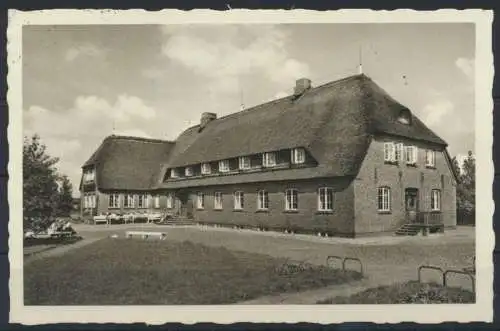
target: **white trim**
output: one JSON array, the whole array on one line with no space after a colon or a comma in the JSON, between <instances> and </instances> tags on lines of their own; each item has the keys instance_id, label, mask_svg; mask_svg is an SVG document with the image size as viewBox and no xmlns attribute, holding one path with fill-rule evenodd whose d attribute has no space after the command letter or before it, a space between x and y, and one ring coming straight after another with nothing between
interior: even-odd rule
<instances>
[{"instance_id":1,"label":"white trim","mask_svg":"<svg viewBox=\"0 0 500 331\"><path fill-rule=\"evenodd\" d=\"M219 160L218 167L220 172L229 172L230 169L229 160L221 160L220 162Z\"/></svg>"},{"instance_id":2,"label":"white trim","mask_svg":"<svg viewBox=\"0 0 500 331\"><path fill-rule=\"evenodd\" d=\"M153 198L153 205L155 209L161 208L160 207L160 197L159 195L155 195Z\"/></svg>"},{"instance_id":3,"label":"white trim","mask_svg":"<svg viewBox=\"0 0 500 331\"><path fill-rule=\"evenodd\" d=\"M120 208L120 205L121 195L116 193L112 193L114 194L109 194L108 199L109 199L108 204L108 208L114 208L112 209L119 208Z\"/></svg>"},{"instance_id":4,"label":"white trim","mask_svg":"<svg viewBox=\"0 0 500 331\"><path fill-rule=\"evenodd\" d=\"M205 208L204 193L202 192L197 192L197 209L203 209Z\"/></svg>"},{"instance_id":5,"label":"white trim","mask_svg":"<svg viewBox=\"0 0 500 331\"><path fill-rule=\"evenodd\" d=\"M173 195L172 193L168 193L166 197L166 208L168 209L172 209L173 207Z\"/></svg>"},{"instance_id":6,"label":"white trim","mask_svg":"<svg viewBox=\"0 0 500 331\"><path fill-rule=\"evenodd\" d=\"M303 148L293 148L291 152L291 160L293 164L301 164L305 163L305 149Z\"/></svg>"},{"instance_id":7,"label":"white trim","mask_svg":"<svg viewBox=\"0 0 500 331\"><path fill-rule=\"evenodd\" d=\"M394 162L395 160L395 144L392 142L385 142L384 145L384 162Z\"/></svg>"},{"instance_id":8,"label":"white trim","mask_svg":"<svg viewBox=\"0 0 500 331\"><path fill-rule=\"evenodd\" d=\"M241 156L243 157L239 157L239 169L242 170L250 169L251 167L251 162L250 157L246 156Z\"/></svg>"},{"instance_id":9,"label":"white trim","mask_svg":"<svg viewBox=\"0 0 500 331\"><path fill-rule=\"evenodd\" d=\"M431 211L441 211L441 190L437 189L432 189L431 192Z\"/></svg>"},{"instance_id":10,"label":"white trim","mask_svg":"<svg viewBox=\"0 0 500 331\"><path fill-rule=\"evenodd\" d=\"M262 154L262 163L264 167L271 167L276 166L276 153L274 152L267 152Z\"/></svg>"},{"instance_id":11,"label":"white trim","mask_svg":"<svg viewBox=\"0 0 500 331\"><path fill-rule=\"evenodd\" d=\"M260 210L268 210L269 208L269 195L267 191L265 190L259 190L257 196L257 209Z\"/></svg>"},{"instance_id":12,"label":"white trim","mask_svg":"<svg viewBox=\"0 0 500 331\"><path fill-rule=\"evenodd\" d=\"M193 168L191 166L187 166L185 169L185 176L188 177L193 176Z\"/></svg>"},{"instance_id":13,"label":"white trim","mask_svg":"<svg viewBox=\"0 0 500 331\"><path fill-rule=\"evenodd\" d=\"M202 175L206 175L211 174L211 165L208 163L202 163L201 166L201 173Z\"/></svg>"},{"instance_id":14,"label":"white trim","mask_svg":"<svg viewBox=\"0 0 500 331\"><path fill-rule=\"evenodd\" d=\"M223 196L222 192L214 192L214 209L217 210L222 210L223 208Z\"/></svg>"},{"instance_id":15,"label":"white trim","mask_svg":"<svg viewBox=\"0 0 500 331\"><path fill-rule=\"evenodd\" d=\"M285 192L285 210L290 211L294 211L298 210L298 190L296 189L287 189ZM290 200L288 199L290 196Z\"/></svg>"},{"instance_id":16,"label":"white trim","mask_svg":"<svg viewBox=\"0 0 500 331\"><path fill-rule=\"evenodd\" d=\"M242 191L237 191L233 193L234 201L234 207L233 205L234 210L243 210L244 208L244 192Z\"/></svg>"},{"instance_id":17,"label":"white trim","mask_svg":"<svg viewBox=\"0 0 500 331\"><path fill-rule=\"evenodd\" d=\"M318 189L318 195L317 199L318 205L318 211L327 211L325 212L333 211L334 205L334 193L333 188L329 187L322 187Z\"/></svg>"},{"instance_id":18,"label":"white trim","mask_svg":"<svg viewBox=\"0 0 500 331\"><path fill-rule=\"evenodd\" d=\"M429 167L434 167L435 165L436 156L436 152L433 150L428 150L430 149L426 150L426 166Z\"/></svg>"},{"instance_id":19,"label":"white trim","mask_svg":"<svg viewBox=\"0 0 500 331\"><path fill-rule=\"evenodd\" d=\"M410 165L414 165L417 163L418 155L418 148L415 146L405 146L405 160L406 164Z\"/></svg>"},{"instance_id":20,"label":"white trim","mask_svg":"<svg viewBox=\"0 0 500 331\"><path fill-rule=\"evenodd\" d=\"M392 199L391 195L391 191L390 187L386 186L382 186L377 188L377 210L380 212L390 212L391 210Z\"/></svg>"},{"instance_id":21,"label":"white trim","mask_svg":"<svg viewBox=\"0 0 500 331\"><path fill-rule=\"evenodd\" d=\"M179 177L179 173L178 169L174 168L173 167L170 171L170 177L173 178L177 178Z\"/></svg>"}]
</instances>

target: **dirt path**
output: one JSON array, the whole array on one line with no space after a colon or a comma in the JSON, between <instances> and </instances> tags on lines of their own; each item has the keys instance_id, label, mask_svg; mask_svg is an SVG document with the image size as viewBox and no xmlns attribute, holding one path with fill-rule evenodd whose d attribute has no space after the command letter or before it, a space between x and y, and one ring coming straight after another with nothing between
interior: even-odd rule
<instances>
[{"instance_id":1,"label":"dirt path","mask_svg":"<svg viewBox=\"0 0 500 331\"><path fill-rule=\"evenodd\" d=\"M73 244L63 245L64 246L59 246L38 252L31 255L24 256L24 265L25 265L39 259L50 257L59 256L64 254L69 251L83 247L93 243L101 239L102 238L96 237L91 238L85 238Z\"/></svg>"}]
</instances>

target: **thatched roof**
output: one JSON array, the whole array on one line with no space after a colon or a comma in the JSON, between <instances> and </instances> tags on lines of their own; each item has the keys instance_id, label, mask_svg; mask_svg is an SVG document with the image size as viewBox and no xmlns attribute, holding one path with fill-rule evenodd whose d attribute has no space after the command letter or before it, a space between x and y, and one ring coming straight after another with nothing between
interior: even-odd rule
<instances>
[{"instance_id":1,"label":"thatched roof","mask_svg":"<svg viewBox=\"0 0 500 331\"><path fill-rule=\"evenodd\" d=\"M201 131L199 125L189 128L179 136L170 156L168 168L179 167L264 152L304 146L318 163L316 168L291 169L234 176L223 176L158 183L160 187L166 188L254 181L283 180L318 177L347 176L355 176L365 156L372 135L381 133L416 139L446 146L445 142L427 127L413 113L411 125L402 124L397 120L403 110L410 111L392 98L370 78L364 75L356 75L310 89L298 98L291 96L267 103L211 121Z\"/></svg>"},{"instance_id":2,"label":"thatched roof","mask_svg":"<svg viewBox=\"0 0 500 331\"><path fill-rule=\"evenodd\" d=\"M310 89L298 97L293 95L209 121L202 127L197 125L184 131L175 142L127 137L108 136L83 167L93 164L97 164L97 183L99 189L127 189L134 190L172 188L251 182L286 180L342 176L356 176L373 136L379 134L391 135L424 141L446 147L446 143L426 126L409 110L391 97L370 78L362 74L349 77ZM289 149L303 146L317 163L316 167L274 170L240 174L162 181L168 169L277 150ZM403 111L411 115L411 124L407 125L397 121Z\"/></svg>"},{"instance_id":3,"label":"thatched roof","mask_svg":"<svg viewBox=\"0 0 500 331\"><path fill-rule=\"evenodd\" d=\"M123 136L117 136L113 135L104 139L102 143L99 147L83 166L84 169L94 165L96 169L96 182L99 190L149 190L157 181L158 174L161 170L161 164L166 161L174 143L169 141Z\"/></svg>"}]
</instances>

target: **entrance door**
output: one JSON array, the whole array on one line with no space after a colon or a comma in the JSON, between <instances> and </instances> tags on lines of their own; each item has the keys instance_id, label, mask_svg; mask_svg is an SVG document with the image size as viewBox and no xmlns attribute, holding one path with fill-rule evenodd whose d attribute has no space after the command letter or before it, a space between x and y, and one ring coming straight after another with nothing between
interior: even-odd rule
<instances>
[{"instance_id":1,"label":"entrance door","mask_svg":"<svg viewBox=\"0 0 500 331\"><path fill-rule=\"evenodd\" d=\"M193 205L192 201L189 197L189 194L186 192L177 192L177 194L179 205L178 213L180 217L185 217L189 218L192 217L193 209Z\"/></svg>"},{"instance_id":2,"label":"entrance door","mask_svg":"<svg viewBox=\"0 0 500 331\"><path fill-rule=\"evenodd\" d=\"M418 204L418 189L416 188L407 188L405 191L405 205L408 222L409 221L412 223L416 222L417 218Z\"/></svg>"}]
</instances>

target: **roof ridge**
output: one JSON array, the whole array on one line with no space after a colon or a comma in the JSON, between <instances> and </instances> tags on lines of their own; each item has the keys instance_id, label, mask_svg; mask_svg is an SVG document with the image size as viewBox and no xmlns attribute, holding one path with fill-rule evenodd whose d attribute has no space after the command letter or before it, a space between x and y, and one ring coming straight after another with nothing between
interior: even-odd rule
<instances>
[{"instance_id":1,"label":"roof ridge","mask_svg":"<svg viewBox=\"0 0 500 331\"><path fill-rule=\"evenodd\" d=\"M175 141L159 139L155 138L149 138L134 136L116 135L112 134L114 135L107 136L103 141L115 139L120 140L127 140L138 141L156 143L170 143L174 144L176 142Z\"/></svg>"}]
</instances>

